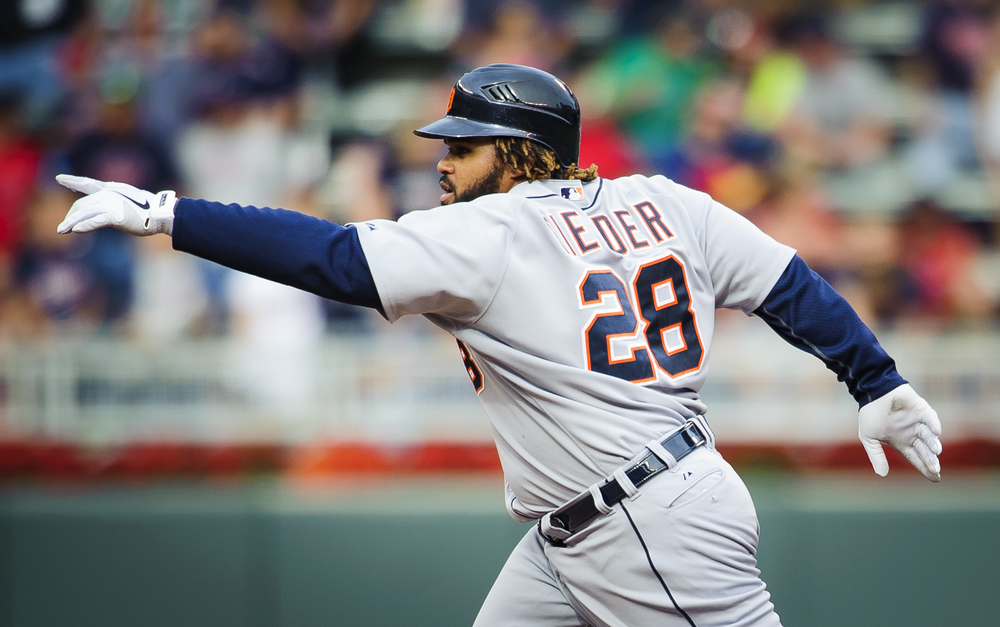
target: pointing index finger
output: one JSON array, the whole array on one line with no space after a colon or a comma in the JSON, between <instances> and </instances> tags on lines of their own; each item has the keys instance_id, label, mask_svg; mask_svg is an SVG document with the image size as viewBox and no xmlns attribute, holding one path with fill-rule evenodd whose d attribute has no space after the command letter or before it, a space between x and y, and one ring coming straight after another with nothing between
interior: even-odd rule
<instances>
[{"instance_id":1,"label":"pointing index finger","mask_svg":"<svg viewBox=\"0 0 1000 627\"><path fill-rule=\"evenodd\" d=\"M71 190L87 194L95 193L105 187L105 182L87 177L78 176L66 174L60 174L55 177L58 183Z\"/></svg>"}]
</instances>

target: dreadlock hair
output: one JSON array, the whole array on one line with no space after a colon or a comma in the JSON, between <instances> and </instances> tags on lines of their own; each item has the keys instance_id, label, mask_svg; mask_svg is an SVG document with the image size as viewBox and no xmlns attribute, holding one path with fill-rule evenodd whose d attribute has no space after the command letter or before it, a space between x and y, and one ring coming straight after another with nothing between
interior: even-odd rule
<instances>
[{"instance_id":1,"label":"dreadlock hair","mask_svg":"<svg viewBox=\"0 0 1000 627\"><path fill-rule=\"evenodd\" d=\"M565 167L560 164L553 151L537 142L525 138L513 137L500 137L495 140L497 154L501 161L519 170L523 170L529 182L541 179L578 180L589 182L597 178L597 166L593 164L588 169L581 169L575 164Z\"/></svg>"}]
</instances>

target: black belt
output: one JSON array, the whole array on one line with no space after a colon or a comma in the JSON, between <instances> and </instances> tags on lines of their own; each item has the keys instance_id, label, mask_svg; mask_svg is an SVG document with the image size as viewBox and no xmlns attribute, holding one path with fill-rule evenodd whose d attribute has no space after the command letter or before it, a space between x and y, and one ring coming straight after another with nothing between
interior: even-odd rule
<instances>
[{"instance_id":1,"label":"black belt","mask_svg":"<svg viewBox=\"0 0 1000 627\"><path fill-rule=\"evenodd\" d=\"M572 534L578 531L588 522L600 513L591 493L585 493L580 497L556 510L550 516L550 521L553 526ZM663 439L659 444L678 461L708 441L707 435L693 422L689 422ZM650 452L624 472L627 478L637 487L668 467L659 457ZM613 476L610 480L599 488L604 501L609 506L616 504L627 496L627 492ZM563 544L561 540L543 534L552 544L559 546Z\"/></svg>"}]
</instances>

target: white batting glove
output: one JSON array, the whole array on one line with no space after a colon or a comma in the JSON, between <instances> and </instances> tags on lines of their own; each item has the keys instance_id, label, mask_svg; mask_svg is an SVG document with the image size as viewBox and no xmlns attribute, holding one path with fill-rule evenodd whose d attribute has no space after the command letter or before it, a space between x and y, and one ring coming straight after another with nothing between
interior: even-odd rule
<instances>
[{"instance_id":1,"label":"white batting glove","mask_svg":"<svg viewBox=\"0 0 1000 627\"><path fill-rule=\"evenodd\" d=\"M859 412L859 437L867 452L877 475L886 476L890 469L881 443L887 444L899 452L928 479L934 482L940 481L940 463L937 456L943 451L939 437L942 431L940 421L934 409L906 383L861 408Z\"/></svg>"},{"instance_id":2,"label":"white batting glove","mask_svg":"<svg viewBox=\"0 0 1000 627\"><path fill-rule=\"evenodd\" d=\"M98 181L90 178L61 174L56 176L57 182L70 189L87 195L75 201L65 218L56 229L60 233L86 233L109 225L133 235L144 236L160 233L172 234L173 215L177 195L172 191L162 191L154 194L123 183Z\"/></svg>"}]
</instances>

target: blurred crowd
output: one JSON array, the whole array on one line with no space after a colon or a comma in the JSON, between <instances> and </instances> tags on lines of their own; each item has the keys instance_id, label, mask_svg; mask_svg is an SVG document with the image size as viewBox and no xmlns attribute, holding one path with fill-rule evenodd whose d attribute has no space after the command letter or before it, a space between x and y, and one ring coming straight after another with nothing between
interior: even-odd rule
<instances>
[{"instance_id":1,"label":"blurred crowd","mask_svg":"<svg viewBox=\"0 0 1000 627\"><path fill-rule=\"evenodd\" d=\"M519 62L552 71L574 87L583 108L582 166L597 163L600 175L661 174L709 193L787 244L844 294L871 325L995 326L1000 310L1000 13L988 1L954 0L910 4L778 2L727 0L535 0L9 0L0 7L0 339L107 335L160 343L201 336L236 335L277 350L293 350L330 331L373 332L372 313L329 302L171 251L169 238L129 238L113 230L61 237L55 230L75 196L54 183L54 174L65 172L223 202L285 207L339 222L396 216L437 205L439 193L434 167L443 146L411 135L414 126L442 115L450 87L461 72L492 62Z\"/></svg>"}]
</instances>

